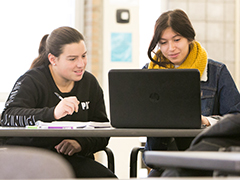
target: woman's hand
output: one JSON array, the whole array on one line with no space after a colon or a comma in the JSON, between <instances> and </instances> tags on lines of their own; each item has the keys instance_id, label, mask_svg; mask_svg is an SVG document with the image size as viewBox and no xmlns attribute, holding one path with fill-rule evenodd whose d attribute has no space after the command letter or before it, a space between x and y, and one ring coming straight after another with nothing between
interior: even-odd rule
<instances>
[{"instance_id":1,"label":"woman's hand","mask_svg":"<svg viewBox=\"0 0 240 180\"><path fill-rule=\"evenodd\" d=\"M81 151L82 149L80 144L75 140L70 139L66 139L62 141L62 142L55 146L55 150L56 149L58 153L71 156L76 153Z\"/></svg>"},{"instance_id":2,"label":"woman's hand","mask_svg":"<svg viewBox=\"0 0 240 180\"><path fill-rule=\"evenodd\" d=\"M210 123L206 117L202 115L201 118L202 125L203 124L207 126L210 126Z\"/></svg>"},{"instance_id":3,"label":"woman's hand","mask_svg":"<svg viewBox=\"0 0 240 180\"><path fill-rule=\"evenodd\" d=\"M63 99L57 104L57 105L54 110L54 115L55 119L59 119L66 116L67 115L71 115L75 112L78 112L79 104L79 102L76 97L68 97Z\"/></svg>"}]
</instances>

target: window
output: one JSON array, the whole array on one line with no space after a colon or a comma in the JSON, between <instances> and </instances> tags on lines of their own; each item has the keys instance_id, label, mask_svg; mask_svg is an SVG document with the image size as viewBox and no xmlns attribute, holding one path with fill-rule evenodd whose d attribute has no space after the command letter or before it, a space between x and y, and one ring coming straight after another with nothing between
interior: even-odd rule
<instances>
[{"instance_id":1,"label":"window","mask_svg":"<svg viewBox=\"0 0 240 180\"><path fill-rule=\"evenodd\" d=\"M75 27L75 0L0 0L0 21L1 25L0 34L0 63L1 61L0 70L0 81L1 85L0 90L0 101L2 101L0 108L2 108L3 104L7 97L6 97L11 90L17 78L28 70L32 62L38 55L38 48L42 37L46 34L48 34L54 29L61 26L68 26Z\"/></svg>"}]
</instances>

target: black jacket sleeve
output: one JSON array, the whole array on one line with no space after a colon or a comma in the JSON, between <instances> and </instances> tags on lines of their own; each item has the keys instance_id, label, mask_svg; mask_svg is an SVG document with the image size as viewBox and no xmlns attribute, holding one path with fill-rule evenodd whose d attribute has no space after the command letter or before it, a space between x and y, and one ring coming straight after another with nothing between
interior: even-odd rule
<instances>
[{"instance_id":1,"label":"black jacket sleeve","mask_svg":"<svg viewBox=\"0 0 240 180\"><path fill-rule=\"evenodd\" d=\"M23 75L18 79L13 88L6 102L5 107L2 114L1 121L1 125L4 126L19 126L34 125L37 120L42 119L54 120L54 117L53 112L55 107L38 107L39 98L40 99L42 99L42 93L39 93L39 86L37 85L38 81L38 80L31 77L27 75Z\"/></svg>"},{"instance_id":2,"label":"black jacket sleeve","mask_svg":"<svg viewBox=\"0 0 240 180\"><path fill-rule=\"evenodd\" d=\"M214 125L204 130L197 136L196 136L192 142L190 147L196 146L199 143L203 141L209 141L210 139L214 139L214 144L223 144L222 140L223 141L225 141L224 144L228 144L228 146L233 146L240 145L240 138L239 140L240 132L240 115L239 113L237 114L228 114L222 117L221 121L220 121Z\"/></svg>"},{"instance_id":3,"label":"black jacket sleeve","mask_svg":"<svg viewBox=\"0 0 240 180\"><path fill-rule=\"evenodd\" d=\"M82 148L82 151L78 154L85 156L89 156L94 153L98 151L102 150L108 145L109 137L83 137L75 139L78 141Z\"/></svg>"}]
</instances>

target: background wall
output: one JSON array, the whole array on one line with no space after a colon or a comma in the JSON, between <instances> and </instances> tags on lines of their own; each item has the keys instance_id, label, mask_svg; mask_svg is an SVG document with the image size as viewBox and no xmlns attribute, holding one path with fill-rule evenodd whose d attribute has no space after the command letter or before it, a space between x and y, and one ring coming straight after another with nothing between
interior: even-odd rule
<instances>
[{"instance_id":1,"label":"background wall","mask_svg":"<svg viewBox=\"0 0 240 180\"><path fill-rule=\"evenodd\" d=\"M82 14L81 5L80 5L83 0L36 0L35 1L29 0L0 0L0 21L1 25L0 34L0 60L1 64L0 69L0 80L1 84L0 93L0 110L2 110L7 97L17 79L30 68L31 63L38 55L38 48L42 37L46 34L48 34L54 29L61 26L75 26L80 28ZM79 8L78 12L75 16L75 7ZM78 3L79 7L74 5ZM78 19L76 23L74 19Z\"/></svg>"},{"instance_id":2,"label":"background wall","mask_svg":"<svg viewBox=\"0 0 240 180\"><path fill-rule=\"evenodd\" d=\"M240 35L239 27L240 20L239 11L240 9L239 0L200 0L202 1L194 0L162 0L162 11L178 8L183 9L189 16L197 35L196 38L203 46L207 50L209 58L225 63L230 71L238 86L240 85L239 76L239 64L240 58L239 54L240 50L240 45L239 47L240 40L239 33Z\"/></svg>"},{"instance_id":3,"label":"background wall","mask_svg":"<svg viewBox=\"0 0 240 180\"><path fill-rule=\"evenodd\" d=\"M123 68L139 68L139 13L139 1L137 0L123 1L125 0L104 0L103 3L104 14L103 17L103 35L104 39L103 44L103 71L102 86L104 90L107 110L109 111L108 86L108 72L110 69ZM119 178L129 178L129 163L131 148L140 145L139 138L111 138L109 146L114 152L116 163L116 173ZM122 33L128 33L132 37L124 39L119 38L119 42L121 45L121 41L130 43L131 48L130 52L125 52L130 54L129 62L125 62L124 55L125 54L121 54L120 61L115 61L113 56L116 49L114 46L117 42L112 43L114 36L122 35ZM129 10L130 14L130 22L124 24L116 22L116 13L117 9L125 9ZM124 92L124 86L123 89Z\"/></svg>"}]
</instances>

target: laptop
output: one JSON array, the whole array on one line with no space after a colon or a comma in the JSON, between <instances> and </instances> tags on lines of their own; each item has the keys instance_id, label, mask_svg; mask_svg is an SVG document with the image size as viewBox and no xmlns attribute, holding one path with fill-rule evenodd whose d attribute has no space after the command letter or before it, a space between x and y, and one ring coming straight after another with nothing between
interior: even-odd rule
<instances>
[{"instance_id":1,"label":"laptop","mask_svg":"<svg viewBox=\"0 0 240 180\"><path fill-rule=\"evenodd\" d=\"M152 69L113 69L108 72L109 87L110 117L111 125L116 128L147 128L192 129L196 129L201 128L201 109L200 86L200 75L198 69L160 69L156 70Z\"/></svg>"}]
</instances>

